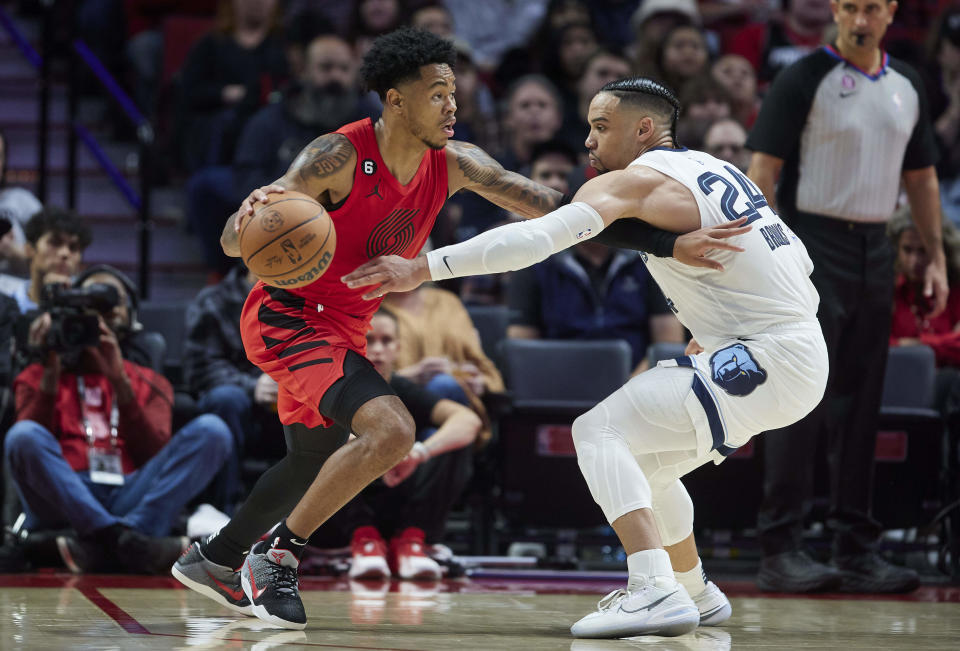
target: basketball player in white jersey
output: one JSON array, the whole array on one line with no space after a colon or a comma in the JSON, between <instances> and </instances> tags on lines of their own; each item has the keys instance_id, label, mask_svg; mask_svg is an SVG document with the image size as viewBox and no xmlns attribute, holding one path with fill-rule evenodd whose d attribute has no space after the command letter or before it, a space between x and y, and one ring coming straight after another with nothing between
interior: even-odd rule
<instances>
[{"instance_id":1,"label":"basketball player in white jersey","mask_svg":"<svg viewBox=\"0 0 960 651\"><path fill-rule=\"evenodd\" d=\"M604 173L583 185L571 203L539 218L505 226L412 260L390 257L370 261L343 279L350 287L375 285L367 297L412 289L424 281L507 271L526 267L595 234L618 219L638 218L665 230L682 233L727 223L740 228L734 241L744 252L722 251L714 255L724 270L689 267L670 259L647 256L647 265L681 322L694 334L696 354L664 362L636 377L573 423L573 435L580 467L589 488L626 549L629 578L627 586L601 599L597 610L572 625L576 637L625 637L644 634L677 635L729 618L730 606L724 595L703 577L693 537L693 505L679 478L709 460L718 463L757 433L794 423L814 408L823 395L828 373L828 357L816 315L819 298L809 278L813 266L803 245L765 202L761 191L733 166L704 153L676 147L673 134L680 104L668 89L648 79L632 78L609 83L592 99L588 116L591 129L586 142L592 166Z\"/></svg>"}]
</instances>

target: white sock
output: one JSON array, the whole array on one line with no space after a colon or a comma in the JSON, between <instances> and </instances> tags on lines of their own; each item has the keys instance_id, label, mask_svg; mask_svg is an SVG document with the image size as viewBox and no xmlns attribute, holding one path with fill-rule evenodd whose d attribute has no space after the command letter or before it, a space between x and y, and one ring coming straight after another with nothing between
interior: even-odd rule
<instances>
[{"instance_id":1,"label":"white sock","mask_svg":"<svg viewBox=\"0 0 960 651\"><path fill-rule=\"evenodd\" d=\"M668 553L662 549L650 549L636 552L627 556L628 574L628 590L638 588L648 577L660 577L673 579L674 576Z\"/></svg>"},{"instance_id":2,"label":"white sock","mask_svg":"<svg viewBox=\"0 0 960 651\"><path fill-rule=\"evenodd\" d=\"M703 570L701 561L699 559L695 567L685 572L674 572L674 576L679 583L684 586L691 598L700 594L706 587L706 576Z\"/></svg>"}]
</instances>

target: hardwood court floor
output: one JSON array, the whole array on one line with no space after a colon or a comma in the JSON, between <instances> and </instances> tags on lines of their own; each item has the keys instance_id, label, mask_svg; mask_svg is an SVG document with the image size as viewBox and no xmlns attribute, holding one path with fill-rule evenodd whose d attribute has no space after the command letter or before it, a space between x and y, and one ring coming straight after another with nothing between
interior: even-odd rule
<instances>
[{"instance_id":1,"label":"hardwood court floor","mask_svg":"<svg viewBox=\"0 0 960 651\"><path fill-rule=\"evenodd\" d=\"M181 587L174 580L160 577L71 576L58 574L0 575L0 649L255 649L348 649L422 651L447 650L538 650L609 651L624 649L719 651L730 649L930 649L954 651L960 647L960 588L925 587L906 598L844 598L834 595L815 598L763 597L747 582L721 582L733 602L734 615L723 628L705 628L678 638L645 637L606 641L572 640L567 627L594 607L597 599L618 582L483 580L452 581L430 586L394 582L393 586L351 585L346 580L302 579L303 596L309 619L306 631L288 631L233 613Z\"/></svg>"}]
</instances>

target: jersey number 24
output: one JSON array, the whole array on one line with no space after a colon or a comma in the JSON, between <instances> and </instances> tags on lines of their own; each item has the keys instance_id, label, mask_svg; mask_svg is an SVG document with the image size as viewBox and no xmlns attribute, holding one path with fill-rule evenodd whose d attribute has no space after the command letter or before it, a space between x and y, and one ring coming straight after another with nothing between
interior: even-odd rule
<instances>
[{"instance_id":1,"label":"jersey number 24","mask_svg":"<svg viewBox=\"0 0 960 651\"><path fill-rule=\"evenodd\" d=\"M709 171L702 174L697 179L698 185L705 195L710 195L718 184L723 187L723 193L720 200L720 207L725 217L730 221L734 221L742 217L748 217L746 225L761 218L759 211L768 205L763 194L752 181L730 165L725 165L724 169L731 175L746 195L746 208L741 212L737 212L735 205L740 198L740 191L730 180L713 171Z\"/></svg>"}]
</instances>

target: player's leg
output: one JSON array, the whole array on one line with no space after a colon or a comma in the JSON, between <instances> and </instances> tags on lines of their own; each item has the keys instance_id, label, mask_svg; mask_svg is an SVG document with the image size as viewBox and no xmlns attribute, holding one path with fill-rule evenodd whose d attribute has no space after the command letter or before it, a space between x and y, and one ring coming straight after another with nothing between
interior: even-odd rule
<instances>
[{"instance_id":1,"label":"player's leg","mask_svg":"<svg viewBox=\"0 0 960 651\"><path fill-rule=\"evenodd\" d=\"M715 626L729 619L732 610L728 599L713 582L708 580L699 557L693 530L693 502L679 478L672 478L680 472L684 474L692 469L690 456L686 453L649 454L637 459L643 470L651 480L654 514L664 547L669 554L675 577L693 599L699 609L701 626ZM670 456L681 462L680 468L673 464Z\"/></svg>"},{"instance_id":2,"label":"player's leg","mask_svg":"<svg viewBox=\"0 0 960 651\"><path fill-rule=\"evenodd\" d=\"M228 524L206 541L194 543L172 568L172 574L185 585L238 612L253 615L249 600L243 593L240 583L239 567L250 548L260 537L289 512L306 490L327 458L346 442L349 432L336 424L330 428L308 428L300 423L283 427L287 448L287 455L262 475L243 504L238 509Z\"/></svg>"},{"instance_id":3,"label":"player's leg","mask_svg":"<svg viewBox=\"0 0 960 651\"><path fill-rule=\"evenodd\" d=\"M684 403L691 392L693 370L688 368L654 368L632 379L623 387L574 422L573 435L580 467L590 491L616 532L626 552L629 575L627 589L616 591L600 602L598 610L577 622L571 630L577 637L622 637L645 634L678 635L694 629L699 624L699 611L674 576L669 556L664 549L653 509L653 491L647 476L634 456L673 451L687 458L691 468L703 462L698 460L696 429Z\"/></svg>"},{"instance_id":4,"label":"player's leg","mask_svg":"<svg viewBox=\"0 0 960 651\"><path fill-rule=\"evenodd\" d=\"M413 446L415 431L413 419L386 381L364 357L350 350L343 361L344 377L336 382L320 399L319 411L352 431L356 437L331 455L328 463L324 463L310 485L286 520L280 523L269 539L255 546L241 569L241 584L252 605L254 614L268 622L290 628L304 628L306 620L299 594L296 569L305 543L317 528L371 482L399 462Z\"/></svg>"}]
</instances>

